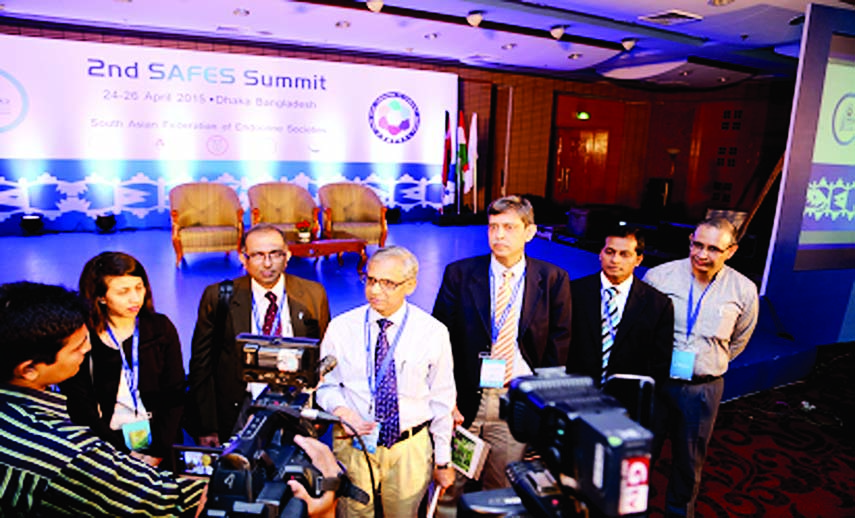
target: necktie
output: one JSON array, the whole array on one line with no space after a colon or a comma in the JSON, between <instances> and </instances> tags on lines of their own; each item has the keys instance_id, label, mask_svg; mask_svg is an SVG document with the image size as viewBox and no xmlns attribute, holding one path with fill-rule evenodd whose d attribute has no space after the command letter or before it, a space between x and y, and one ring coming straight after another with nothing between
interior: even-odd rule
<instances>
[{"instance_id":1,"label":"necktie","mask_svg":"<svg viewBox=\"0 0 855 518\"><path fill-rule=\"evenodd\" d=\"M602 368L601 383L605 382L607 368L611 350L614 343L614 338L613 333L616 333L616 329L618 324L617 315L617 304L616 297L618 288L610 287L603 291L603 305L601 321L602 327Z\"/></svg>"},{"instance_id":2,"label":"necktie","mask_svg":"<svg viewBox=\"0 0 855 518\"><path fill-rule=\"evenodd\" d=\"M504 384L507 385L512 378L514 351L514 328L518 321L513 314L513 309L509 310L504 321L501 321L501 317L505 312L505 308L511 303L511 288L513 276L513 272L507 269L503 274L503 280L496 296L494 322L501 325L497 336L495 342L492 346L492 352L491 356L496 359L501 359L505 360L505 369Z\"/></svg>"},{"instance_id":3,"label":"necktie","mask_svg":"<svg viewBox=\"0 0 855 518\"><path fill-rule=\"evenodd\" d=\"M376 348L375 369L375 377L377 385L376 398L375 419L381 425L379 439L379 445L391 448L396 442L400 434L398 401L396 372L394 359L391 359L382 380L379 376L381 367L390 351L390 346L386 333L387 328L392 325L392 321L380 318L377 322L380 329Z\"/></svg>"},{"instance_id":4,"label":"necktie","mask_svg":"<svg viewBox=\"0 0 855 518\"><path fill-rule=\"evenodd\" d=\"M264 296L270 301L265 315L262 330L262 334L267 336L271 335L274 330L273 327L278 311L278 307L276 301L277 297L273 292L269 291ZM279 326L276 327L277 334L279 330Z\"/></svg>"}]
</instances>

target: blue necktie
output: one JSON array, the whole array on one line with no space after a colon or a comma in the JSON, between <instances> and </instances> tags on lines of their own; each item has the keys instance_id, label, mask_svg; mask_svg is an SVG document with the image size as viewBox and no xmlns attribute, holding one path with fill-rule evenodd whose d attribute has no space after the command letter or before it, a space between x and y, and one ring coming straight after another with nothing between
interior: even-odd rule
<instances>
[{"instance_id":1,"label":"blue necktie","mask_svg":"<svg viewBox=\"0 0 855 518\"><path fill-rule=\"evenodd\" d=\"M602 343L603 347L602 360L602 368L601 383L605 382L607 369L611 350L614 343L614 337L612 333L616 333L616 329L618 324L617 315L617 304L616 297L618 288L610 287L604 290L603 297L602 328Z\"/></svg>"},{"instance_id":2,"label":"blue necktie","mask_svg":"<svg viewBox=\"0 0 855 518\"><path fill-rule=\"evenodd\" d=\"M378 319L378 324L380 329L376 348L375 371L375 378L378 384L376 398L375 420L381 425L379 440L379 445L390 448L396 443L400 433L395 361L392 358L382 380L378 378L380 368L389 352L390 346L385 330L392 325L392 321L385 319Z\"/></svg>"}]
</instances>

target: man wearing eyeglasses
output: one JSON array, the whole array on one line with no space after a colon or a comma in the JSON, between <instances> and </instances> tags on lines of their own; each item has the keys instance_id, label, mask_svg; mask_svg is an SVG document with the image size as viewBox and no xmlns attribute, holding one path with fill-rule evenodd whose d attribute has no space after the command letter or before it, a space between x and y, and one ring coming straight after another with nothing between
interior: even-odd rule
<instances>
[{"instance_id":1,"label":"man wearing eyeglasses","mask_svg":"<svg viewBox=\"0 0 855 518\"><path fill-rule=\"evenodd\" d=\"M703 465L723 391L723 376L732 360L744 350L756 326L758 315L758 294L753 282L724 263L737 251L736 229L726 218L716 217L701 222L689 238L689 258L663 264L648 271L643 280L670 297L675 307L674 344L669 378L659 392L666 406L656 420L664 429L659 433L654 429L654 457L658 454L667 433L671 438L672 465L666 497L666 516L694 516Z\"/></svg>"},{"instance_id":2,"label":"man wearing eyeglasses","mask_svg":"<svg viewBox=\"0 0 855 518\"><path fill-rule=\"evenodd\" d=\"M353 427L335 427L334 453L347 468L352 482L370 493L372 479L366 461L367 456L381 497L375 506L374 500L364 505L350 499L339 502L339 511L348 517L373 517L381 504L383 517L415 517L431 478L435 479L441 492L454 481L454 470L449 464L451 458L450 445L453 423L451 414L456 397L451 349L448 330L429 314L406 300L417 286L418 263L414 255L404 248L392 246L378 249L368 261L365 282L365 295L368 303L333 318L321 345L321 355L334 355L338 360L337 366L325 376L316 393L318 404Z\"/></svg>"},{"instance_id":3,"label":"man wearing eyeglasses","mask_svg":"<svg viewBox=\"0 0 855 518\"><path fill-rule=\"evenodd\" d=\"M454 423L466 427L491 445L481 477L483 489L510 487L504 471L507 463L521 460L526 446L513 438L506 422L499 417L499 397L506 392L510 379L532 373L534 368L565 365L570 340L571 310L571 293L569 275L562 268L525 255L525 245L535 237L534 211L529 201L519 196L509 196L495 200L488 208L488 237L491 253L453 262L446 267L432 314L448 327L452 340L458 397ZM439 510L444 516L453 504L454 495L448 495ZM452 492L459 493L463 484L462 476Z\"/></svg>"},{"instance_id":4,"label":"man wearing eyeglasses","mask_svg":"<svg viewBox=\"0 0 855 518\"><path fill-rule=\"evenodd\" d=\"M240 259L248 274L234 280L229 294L229 281L209 285L202 295L193 336L188 378L189 392L188 412L199 412L191 419L200 445L218 446L245 424L246 412L252 399L251 390L263 388L246 385L241 376L243 361L235 339L236 335L247 332L264 335L322 338L331 317L326 291L321 284L284 273L290 254L283 233L274 226L262 223L251 228L242 236ZM221 302L224 315L219 319L218 314Z\"/></svg>"}]
</instances>

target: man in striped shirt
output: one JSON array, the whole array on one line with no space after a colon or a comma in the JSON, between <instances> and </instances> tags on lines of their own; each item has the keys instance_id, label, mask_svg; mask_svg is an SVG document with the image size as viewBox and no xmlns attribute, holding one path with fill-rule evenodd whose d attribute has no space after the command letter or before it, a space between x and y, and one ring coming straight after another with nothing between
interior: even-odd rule
<instances>
[{"instance_id":1,"label":"man in striped shirt","mask_svg":"<svg viewBox=\"0 0 855 518\"><path fill-rule=\"evenodd\" d=\"M115 516L137 515L152 516L193 516L204 496L206 483L200 480L176 479L116 450L85 427L74 425L68 417L65 397L48 389L73 376L90 348L88 331L85 325L86 307L76 295L62 287L22 282L0 285L0 516L53 516L60 515Z\"/></svg>"}]
</instances>

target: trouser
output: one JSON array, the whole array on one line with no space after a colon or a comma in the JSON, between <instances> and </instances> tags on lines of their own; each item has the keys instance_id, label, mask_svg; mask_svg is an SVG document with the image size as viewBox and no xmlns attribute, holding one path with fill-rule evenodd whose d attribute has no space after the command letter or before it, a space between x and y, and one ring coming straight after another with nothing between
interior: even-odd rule
<instances>
[{"instance_id":1,"label":"trouser","mask_svg":"<svg viewBox=\"0 0 855 518\"><path fill-rule=\"evenodd\" d=\"M665 516L685 516L691 518L695 516L695 509L703 468L723 391L724 381L719 377L704 383L697 383L674 380L665 380L661 396L662 405L659 405L657 419L662 419L662 427L666 433L654 433L654 457L658 454L667 433L671 440L672 464L666 495Z\"/></svg>"},{"instance_id":2,"label":"trouser","mask_svg":"<svg viewBox=\"0 0 855 518\"><path fill-rule=\"evenodd\" d=\"M467 430L481 438L490 445L490 450L481 475L482 489L489 490L510 487L510 483L505 473L505 468L509 463L521 460L525 450L525 444L517 441L513 438L506 422L499 417L499 399L508 389L483 389L479 407L473 422ZM447 490L441 499L436 514L438 518L448 518L456 516L456 508L465 484L468 479L457 471L454 485Z\"/></svg>"},{"instance_id":3,"label":"trouser","mask_svg":"<svg viewBox=\"0 0 855 518\"><path fill-rule=\"evenodd\" d=\"M388 518L401 517L416 517L420 503L426 491L433 474L433 452L428 427L424 427L417 433L389 448L378 446L376 452L368 455L374 477L375 484L379 487L384 516ZM371 480L364 452L353 447L353 438L341 439L334 439L334 454L347 468L349 476L353 484L367 492L372 500L367 504L363 505L349 498L339 500L336 514L338 518L371 518L375 517ZM334 431L336 438L345 435L337 424Z\"/></svg>"}]
</instances>

